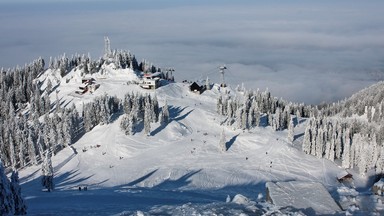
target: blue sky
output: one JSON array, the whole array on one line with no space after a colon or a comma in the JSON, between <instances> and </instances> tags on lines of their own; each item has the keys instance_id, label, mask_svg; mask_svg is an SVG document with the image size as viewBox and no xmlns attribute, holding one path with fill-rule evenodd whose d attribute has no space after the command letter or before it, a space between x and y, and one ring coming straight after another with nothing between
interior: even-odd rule
<instances>
[{"instance_id":1,"label":"blue sky","mask_svg":"<svg viewBox=\"0 0 384 216\"><path fill-rule=\"evenodd\" d=\"M274 95L299 102L316 103L323 101L335 101L349 96L360 89L384 78L384 8L382 1L257 1L246 0L226 1L127 0L95 1L88 0L72 1L28 1L24 0L4 1L0 2L0 25L2 29L0 36L0 67L12 67L25 64L40 56L48 60L50 56L55 57L64 53L68 55L90 53L95 60L103 53L103 36L109 36L112 48L132 51L139 60L145 58L160 67L175 67L177 80L205 78L208 74L212 81L218 81L219 75L215 73L219 65L226 64L228 68L227 81L232 85L243 84L249 88L268 88Z\"/></svg>"}]
</instances>

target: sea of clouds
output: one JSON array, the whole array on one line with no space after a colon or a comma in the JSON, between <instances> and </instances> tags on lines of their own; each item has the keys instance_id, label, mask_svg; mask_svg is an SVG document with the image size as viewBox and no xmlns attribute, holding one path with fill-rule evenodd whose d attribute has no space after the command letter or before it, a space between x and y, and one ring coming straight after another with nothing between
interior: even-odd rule
<instances>
[{"instance_id":1,"label":"sea of clouds","mask_svg":"<svg viewBox=\"0 0 384 216\"><path fill-rule=\"evenodd\" d=\"M54 57L64 54L90 54L92 58L97 59L104 54L104 36L109 36L112 49L130 50L140 60L145 59L160 67L174 67L177 81L186 79L192 81L209 78L212 82L220 82L218 67L225 64L228 69L225 75L226 82L233 86L244 84L244 87L263 90L267 88L276 96L297 102L313 104L336 101L348 97L357 91L384 78L384 2L378 1L289 1L252 1L248 0L232 1L227 0L195 1L159 0L131 0L93 1L89 0L67 1L54 0L50 1L38 0L33 2L18 0L0 2L0 67L12 67L25 64L40 56L48 61L50 56Z\"/></svg>"}]
</instances>

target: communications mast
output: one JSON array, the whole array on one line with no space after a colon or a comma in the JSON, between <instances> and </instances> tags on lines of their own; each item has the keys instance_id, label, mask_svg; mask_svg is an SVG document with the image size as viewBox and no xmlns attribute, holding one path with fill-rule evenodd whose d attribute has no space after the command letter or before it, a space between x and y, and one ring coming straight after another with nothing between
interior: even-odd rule
<instances>
[{"instance_id":1,"label":"communications mast","mask_svg":"<svg viewBox=\"0 0 384 216\"><path fill-rule=\"evenodd\" d=\"M226 87L226 85L224 77L224 70L228 68L224 65L225 66L220 66L219 68L221 76L221 82L220 86L222 87Z\"/></svg>"}]
</instances>

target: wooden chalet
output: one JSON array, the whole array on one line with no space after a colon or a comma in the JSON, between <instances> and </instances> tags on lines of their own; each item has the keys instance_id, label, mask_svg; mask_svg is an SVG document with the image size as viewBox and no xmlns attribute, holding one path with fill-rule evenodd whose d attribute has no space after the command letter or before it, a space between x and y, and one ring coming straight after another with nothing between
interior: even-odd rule
<instances>
[{"instance_id":1,"label":"wooden chalet","mask_svg":"<svg viewBox=\"0 0 384 216\"><path fill-rule=\"evenodd\" d=\"M82 83L79 87L79 90L76 91L77 94L83 94L89 91L90 92L94 92L100 85L101 84L96 84L96 80L93 78L84 78L82 79Z\"/></svg>"},{"instance_id":2,"label":"wooden chalet","mask_svg":"<svg viewBox=\"0 0 384 216\"><path fill-rule=\"evenodd\" d=\"M353 175L344 170L345 171L343 171L337 175L337 181L341 183L352 183L353 181Z\"/></svg>"},{"instance_id":3,"label":"wooden chalet","mask_svg":"<svg viewBox=\"0 0 384 216\"><path fill-rule=\"evenodd\" d=\"M82 78L82 84L95 84L96 80L94 78L90 77L91 78Z\"/></svg>"},{"instance_id":4,"label":"wooden chalet","mask_svg":"<svg viewBox=\"0 0 384 216\"><path fill-rule=\"evenodd\" d=\"M384 194L384 178L381 178L380 180L375 183L372 187L372 192L376 195L383 196Z\"/></svg>"},{"instance_id":5,"label":"wooden chalet","mask_svg":"<svg viewBox=\"0 0 384 216\"><path fill-rule=\"evenodd\" d=\"M205 91L205 87L203 86L198 85L196 82L193 82L189 87L190 91L195 93L200 94L204 92Z\"/></svg>"}]
</instances>

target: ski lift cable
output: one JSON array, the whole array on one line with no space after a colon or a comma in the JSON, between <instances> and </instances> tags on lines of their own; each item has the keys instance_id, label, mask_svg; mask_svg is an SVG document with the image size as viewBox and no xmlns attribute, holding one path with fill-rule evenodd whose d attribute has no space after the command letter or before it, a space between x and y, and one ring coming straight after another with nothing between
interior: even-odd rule
<instances>
[{"instance_id":1,"label":"ski lift cable","mask_svg":"<svg viewBox=\"0 0 384 216\"><path fill-rule=\"evenodd\" d=\"M230 76L235 77L233 73L232 73L230 69L226 68L226 73L229 73Z\"/></svg>"},{"instance_id":2,"label":"ski lift cable","mask_svg":"<svg viewBox=\"0 0 384 216\"><path fill-rule=\"evenodd\" d=\"M204 73L202 73L198 76L192 76L187 80L196 80L200 78L201 80L205 75L205 77L211 74L216 73L217 73L217 67L213 67L215 68L212 68L208 70Z\"/></svg>"}]
</instances>

